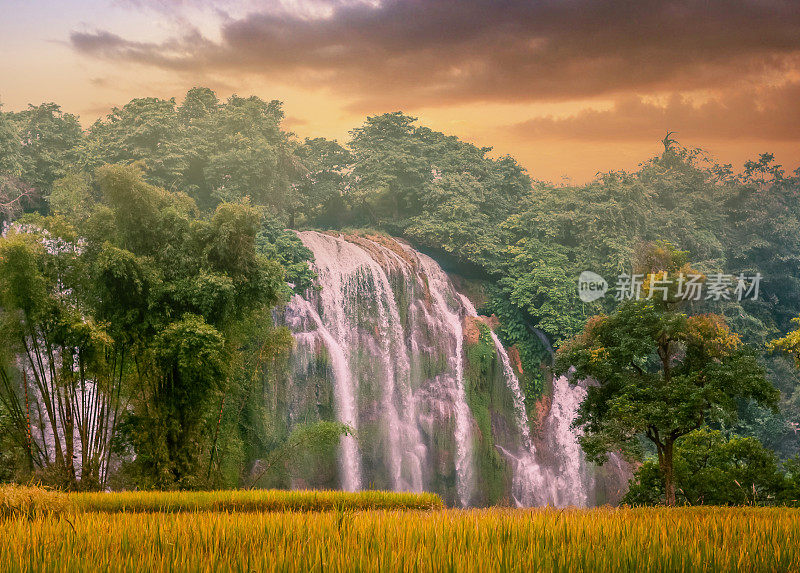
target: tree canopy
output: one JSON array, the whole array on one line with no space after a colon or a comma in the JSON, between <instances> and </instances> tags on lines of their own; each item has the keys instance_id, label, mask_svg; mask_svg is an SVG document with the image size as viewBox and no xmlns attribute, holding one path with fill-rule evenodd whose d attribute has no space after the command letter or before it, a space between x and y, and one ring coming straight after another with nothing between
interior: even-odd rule
<instances>
[{"instance_id":1,"label":"tree canopy","mask_svg":"<svg viewBox=\"0 0 800 573\"><path fill-rule=\"evenodd\" d=\"M768 152L747 163L740 173L666 137L663 152L629 172L606 172L581 185L536 181L514 159L430 129L402 111L368 117L342 143L317 137L303 140L285 129L282 102L235 95L223 100L208 88L196 87L181 100L138 97L83 130L76 117L50 102L15 112L0 109L0 224L8 228L1 242L0 312L4 326L3 382L7 399L0 408L0 419L31 463L48 466L23 432L28 414L16 356L28 359L29 381L53 400L40 414L45 423L84 425L97 444L93 452L105 460L112 449L138 452L130 469L148 484L190 486L201 479L239 479L238 471L286 441L290 431L283 421L259 415L265 366L290 340L261 317L284 296L311 287L310 253L289 229L366 227L400 236L436 257L449 270L479 284L485 295L481 312L497 315L502 342L519 350L528 405L547 387L542 369L555 345L586 375L604 375L601 365L627 368L612 378L615 392L641 385L645 396L626 395L656 402L666 375L695 399L664 410L666 433L693 431L698 416L725 431L755 436L784 459L799 451L793 428L800 422L800 375L783 352L797 355L792 319L800 315L800 172L787 173ZM575 286L581 271L592 271L610 280L642 263L653 273L663 260L641 261L657 245L702 275L762 275L759 297L697 301L681 309L631 303L620 306L612 295L583 303ZM80 397L89 381L104 387L104 424L114 418L118 432L97 431L64 404ZM775 398L761 384L761 369L781 393L779 412L743 398ZM732 391L706 380L728 380L737 368L745 374ZM595 363L585 354L602 347L614 353ZM644 419L632 419L619 401L617 415L640 428ZM69 470L67 434L63 432L61 465ZM669 364L652 360L659 349L673 358ZM49 346L31 350L30 343L46 338ZM76 377L67 365L86 364ZM40 365L36 352L49 357ZM94 479L103 480L99 464Z\"/></svg>"}]
</instances>

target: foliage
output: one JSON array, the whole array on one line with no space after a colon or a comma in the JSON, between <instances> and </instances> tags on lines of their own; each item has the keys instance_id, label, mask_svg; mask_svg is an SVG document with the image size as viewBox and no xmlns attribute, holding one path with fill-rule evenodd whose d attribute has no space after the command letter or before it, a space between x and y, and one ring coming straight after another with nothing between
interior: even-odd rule
<instances>
[{"instance_id":1,"label":"foliage","mask_svg":"<svg viewBox=\"0 0 800 573\"><path fill-rule=\"evenodd\" d=\"M271 259L279 262L285 270L287 282L291 285L294 292L301 293L312 287L312 281L316 276L307 263L314 258L312 253L291 230L284 229L272 217L264 216L261 227L256 237L256 245L259 253Z\"/></svg>"},{"instance_id":2,"label":"foliage","mask_svg":"<svg viewBox=\"0 0 800 573\"><path fill-rule=\"evenodd\" d=\"M45 297L0 311L10 321L17 311L38 313L36 331L50 337L57 379L77 386L95 379L122 391L106 403L105 420L115 419L118 406L131 403L121 432L113 432L118 453L168 440L169 430L148 416L169 417L168 410L146 412L135 396L155 401L165 354L156 353L155 340L173 323L188 317L195 329L213 328L223 338L221 384L209 388L189 427L194 451L186 460L205 459L191 472L215 483L238 483L240 470L288 437L286 423L273 419L257 389L266 385L264 373L289 341L286 331L251 332L269 307L291 295L286 281L299 293L312 285L311 254L288 228L339 228L362 226L404 237L436 257L447 268L487 283L489 298L482 311L498 315L501 340L519 349L529 405L545 390L540 367L553 349L581 332L592 315L612 315L618 305L611 295L587 304L578 299L574 282L587 269L609 279L638 268L652 273L683 257L674 269L690 268L700 273L762 274L761 292L757 300L698 301L685 307L686 316L711 313L724 316L729 329L759 353L776 337L774 348L793 354L791 319L800 315L800 172L787 173L768 152L747 163L741 174L665 137L663 152L630 172L603 172L584 185L558 185L534 180L510 157L493 157L491 151L419 125L416 118L398 112L368 117L345 144L320 138L299 140L281 126L285 114L280 101L236 96L221 100L211 89L196 86L181 100L138 97L81 131L77 118L49 102L14 113L0 110L0 225L15 221L26 211L29 241L7 236L16 279ZM758 356L771 382L781 390L780 412L738 401L738 421L718 420L715 426L761 438L785 458L799 452L793 429L800 421L800 379L782 356ZM26 416L20 373L6 356L1 376L7 398L0 419L15 452L9 457L25 467L36 453L21 430ZM174 471L156 472L171 455L159 445L139 459L150 467L140 483L174 483ZM90 369L76 377L66 376L69 348L77 348ZM264 359L258 366L242 358L243 348L256 348L256 340L270 340L276 351L256 353ZM35 246L50 239L80 246L80 252L52 253ZM101 457L108 456L111 434L96 439ZM22 304L25 294L7 289L8 301ZM62 280L72 281L60 298L53 289ZM10 331L16 352L23 339Z\"/></svg>"},{"instance_id":3,"label":"foliage","mask_svg":"<svg viewBox=\"0 0 800 573\"><path fill-rule=\"evenodd\" d=\"M727 438L719 431L700 429L692 432L677 440L674 454L676 497L677 504L702 505L752 505L775 504L791 501L789 485L779 467L774 453L766 448L756 438L735 436ZM636 472L634 482L622 501L636 505L664 503L663 476L656 460L647 460Z\"/></svg>"},{"instance_id":4,"label":"foliage","mask_svg":"<svg viewBox=\"0 0 800 573\"><path fill-rule=\"evenodd\" d=\"M257 97L243 98L234 95L222 104L208 88L194 88L187 93L182 105L177 105L174 99L143 98L135 99L91 125L87 138L86 162L93 166L109 163L142 162L148 181L167 189L183 191L193 197L203 209L212 209L221 202L236 201L248 196L260 204L285 210L290 175L295 169L287 136L278 126L283 117L280 101L266 102Z\"/></svg>"},{"instance_id":5,"label":"foliage","mask_svg":"<svg viewBox=\"0 0 800 573\"><path fill-rule=\"evenodd\" d=\"M258 471L249 484L250 489L256 486L272 467L279 464L284 464L290 467L290 472L298 467L309 466L309 462L313 462L314 457L328 452L338 446L342 437L355 435L353 429L347 425L340 422L324 421L319 421L314 423L297 425L291 432L284 443L273 449L264 460L259 460L256 466Z\"/></svg>"},{"instance_id":6,"label":"foliage","mask_svg":"<svg viewBox=\"0 0 800 573\"><path fill-rule=\"evenodd\" d=\"M784 337L776 340L771 343L771 348L785 352L792 356L798 368L800 368L800 326L797 328L790 332ZM800 317L792 319L792 320L800 325Z\"/></svg>"},{"instance_id":7,"label":"foliage","mask_svg":"<svg viewBox=\"0 0 800 573\"><path fill-rule=\"evenodd\" d=\"M64 487L89 487L99 487L107 480L114 446L119 453L135 452L135 458L122 464L134 486L197 487L205 477L202 470L217 445L212 412L220 397L235 391L241 381L239 370L233 371L252 333L242 328L258 316L262 321L283 294L283 268L256 252L256 235L260 227L260 212L244 203L220 204L210 217L201 217L191 198L147 184L136 167L104 166L97 169L92 179L77 177L62 180L54 186L56 215L29 217L0 240L0 317L8 351L2 357L2 400L10 416L12 433L35 467ZM263 342L287 346L286 338L266 337ZM81 453L78 470L75 465L78 433ZM269 360L269 351L257 355Z\"/></svg>"},{"instance_id":8,"label":"foliage","mask_svg":"<svg viewBox=\"0 0 800 573\"><path fill-rule=\"evenodd\" d=\"M454 255L463 260L480 265L490 265L497 253L493 248L497 243L496 226L512 213L529 192L530 180L521 167L509 156L497 160L486 157L491 148L479 148L427 128L414 125L417 119L397 112L367 118L363 126L352 131L350 145L355 157L348 192L355 220L379 226L395 234L403 234L423 245Z\"/></svg>"},{"instance_id":9,"label":"foliage","mask_svg":"<svg viewBox=\"0 0 800 573\"><path fill-rule=\"evenodd\" d=\"M352 153L337 142L319 138L307 138L303 144L296 147L294 154L301 167L299 180L293 183L292 195L293 201L288 208L288 224L291 229L301 225L313 225L325 228L338 227L348 218L348 207L345 193L353 158Z\"/></svg>"},{"instance_id":10,"label":"foliage","mask_svg":"<svg viewBox=\"0 0 800 573\"><path fill-rule=\"evenodd\" d=\"M762 404L775 405L779 394L768 382L752 351L748 350L718 315L702 315L689 317L651 301L632 301L625 302L611 316L598 316L589 321L583 333L561 347L556 358L556 372L566 373L573 368L576 379L592 381L575 423L585 432L579 441L591 459L602 460L608 451L619 449L630 456L642 455L639 438L642 434L656 447L660 467L664 477L667 504L674 505L674 445L677 439L699 428L707 422L736 420L738 400L754 400Z\"/></svg>"},{"instance_id":11,"label":"foliage","mask_svg":"<svg viewBox=\"0 0 800 573\"><path fill-rule=\"evenodd\" d=\"M17 174L21 180L38 191L42 197L48 195L54 182L79 164L83 133L77 116L63 112L56 103L44 103L38 106L29 105L27 110L9 114L8 120L15 129L19 145L14 144L9 157L2 161L17 166ZM9 172L15 175L13 167Z\"/></svg>"}]
</instances>

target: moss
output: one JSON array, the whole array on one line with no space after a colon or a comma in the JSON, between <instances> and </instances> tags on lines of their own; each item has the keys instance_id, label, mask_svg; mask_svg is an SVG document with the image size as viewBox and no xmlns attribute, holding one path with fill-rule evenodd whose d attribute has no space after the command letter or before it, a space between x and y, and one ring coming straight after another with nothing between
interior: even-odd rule
<instances>
[{"instance_id":1,"label":"moss","mask_svg":"<svg viewBox=\"0 0 800 573\"><path fill-rule=\"evenodd\" d=\"M496 352L489 327L482 323L476 323L480 333L479 338L477 343L468 345L467 350L467 358L471 369L473 373L479 375L475 377L479 382L486 382L488 379L488 375L496 359Z\"/></svg>"},{"instance_id":2,"label":"moss","mask_svg":"<svg viewBox=\"0 0 800 573\"><path fill-rule=\"evenodd\" d=\"M502 376L498 371L498 359L489 328L483 324L479 324L480 335L477 343L471 344L466 348L467 364L465 381L467 401L478 429L474 437L474 446L477 478L476 482L480 487L473 502L478 505L492 505L500 503L507 498L510 482L510 468L495 446L495 438L492 430L494 417L504 415L503 386L495 384Z\"/></svg>"},{"instance_id":3,"label":"moss","mask_svg":"<svg viewBox=\"0 0 800 573\"><path fill-rule=\"evenodd\" d=\"M520 310L512 305L503 291L496 287L487 287L488 299L480 311L486 314L493 314L499 319L500 325L496 332L507 347L511 345L515 346L518 350L523 371L520 376L520 381L525 395L529 416L533 413L530 408L543 396L545 389L545 376L542 370L542 366L550 363L551 358L548 350L532 329L529 321Z\"/></svg>"}]
</instances>

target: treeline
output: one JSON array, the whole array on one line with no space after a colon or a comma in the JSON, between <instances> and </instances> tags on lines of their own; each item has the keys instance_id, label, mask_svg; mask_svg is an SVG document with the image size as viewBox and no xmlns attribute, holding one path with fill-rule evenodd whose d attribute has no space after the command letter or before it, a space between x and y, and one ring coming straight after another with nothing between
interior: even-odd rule
<instances>
[{"instance_id":1,"label":"treeline","mask_svg":"<svg viewBox=\"0 0 800 573\"><path fill-rule=\"evenodd\" d=\"M303 289L312 280L305 263L309 253L284 229L368 227L407 238L458 272L483 282L489 295L482 311L499 316L503 341L517 346L523 361L527 396L535 399L546 385L538 365L548 360L547 340L555 346L581 331L588 317L615 309L613 296L586 304L577 299L576 282L581 271L592 270L612 282L629 269L640 245L666 241L685 251L700 273L763 274L759 300L700 301L690 311L720 313L744 342L758 350L771 382L783 392L778 412L742 401L736 425L717 429L758 438L783 459L798 452L795 431L800 420L800 376L786 356L768 351L768 342L787 333L800 310L800 176L786 173L768 153L747 164L741 174L665 137L664 151L632 172L606 172L585 185L558 185L534 180L510 157L492 158L489 151L418 125L415 119L398 112L368 118L345 145L321 138L301 140L282 128L281 102L234 96L223 101L207 88L194 88L181 100L135 99L83 130L77 119L52 103L0 114L0 219L22 221L30 233L8 232L2 248L22 251L36 280L24 289L3 272L3 323L30 325L19 316L44 317L67 305L35 330L10 335L3 376L17 401L0 410L7 428L26 417L20 372L39 370L43 388L53 380L128 376L149 387L112 400L102 407L127 412L111 433L104 428L111 415L95 428L103 455L112 449L137 453L130 469L142 485L190 485L205 475L235 486L252 465L287 436L284 422L247 414L253 385L264 384L267 358L287 346L286 333L270 330L268 308L279 301L285 280ZM97 329L104 359L81 375L72 340L60 322ZM59 350L44 358L25 359L24 344L46 335ZM185 381L202 407L176 423ZM184 327L199 335L208 355L177 344ZM40 295L25 308L13 296L35 285ZM55 395L51 406L68 420L67 397ZM65 462L68 448L64 422L57 422ZM55 238L69 245L66 254L46 246ZM16 453L32 441L17 431ZM76 283L66 282L59 269L71 269ZM202 364L185 362L203 354ZM85 395L73 389L69 401ZM28 458L42 455L28 446ZM20 350L29 367L19 365Z\"/></svg>"},{"instance_id":2,"label":"treeline","mask_svg":"<svg viewBox=\"0 0 800 573\"><path fill-rule=\"evenodd\" d=\"M224 445L229 465L231 448L245 446L244 423L258 423L258 415L250 416L264 397L254 378L273 350L286 346L287 333L273 330L264 316L285 290L281 266L256 253L255 239L261 221L258 211L244 204L223 203L209 217L200 217L192 200L181 193L171 193L144 182L136 167L110 166L100 167L84 190L95 202L75 210L55 206L49 216L32 216L8 230L0 245L0 301L2 308L2 395L5 449L13 442L29 470L40 473L43 480L71 487L95 488L108 484L113 454L131 454L123 466L130 483L142 487L193 487L211 468L213 454ZM235 405L237 419L220 429L223 399Z\"/></svg>"}]
</instances>

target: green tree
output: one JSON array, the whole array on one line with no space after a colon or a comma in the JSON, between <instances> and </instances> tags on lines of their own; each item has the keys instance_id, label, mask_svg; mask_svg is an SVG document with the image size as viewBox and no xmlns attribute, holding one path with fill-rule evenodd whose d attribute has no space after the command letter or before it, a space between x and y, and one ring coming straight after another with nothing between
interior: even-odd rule
<instances>
[{"instance_id":1,"label":"green tree","mask_svg":"<svg viewBox=\"0 0 800 573\"><path fill-rule=\"evenodd\" d=\"M748 312L763 323L768 336L787 330L791 319L800 313L800 176L787 177L774 161L772 154L762 154L758 161L749 161L741 177L729 180L729 191L722 210L726 215L725 236L724 241L733 270L751 275L759 272L762 276L759 299L748 303Z\"/></svg>"},{"instance_id":2,"label":"green tree","mask_svg":"<svg viewBox=\"0 0 800 573\"><path fill-rule=\"evenodd\" d=\"M98 119L88 130L87 164L92 168L108 163L129 163L140 161L144 168L149 182L167 189L181 189L182 176L186 166L185 152L174 99L165 100L157 98L139 98L132 100L121 108L113 108L106 118Z\"/></svg>"},{"instance_id":3,"label":"green tree","mask_svg":"<svg viewBox=\"0 0 800 573\"><path fill-rule=\"evenodd\" d=\"M61 215L70 220L76 222L84 221L90 215L97 200L92 194L91 179L85 172L76 172L67 175L55 181L51 192L47 199L52 213Z\"/></svg>"},{"instance_id":4,"label":"green tree","mask_svg":"<svg viewBox=\"0 0 800 573\"><path fill-rule=\"evenodd\" d=\"M56 218L34 218L29 222L12 229L0 243L0 327L6 348L0 370L2 400L13 417L17 442L24 445L31 467L47 472L45 477L70 488L77 484L75 434L80 435L82 483L98 485L110 452L109 418L118 407L119 394L111 390L117 373L109 359L109 350L113 343L104 324L95 321L87 304L88 262L82 245L73 228Z\"/></svg>"},{"instance_id":5,"label":"green tree","mask_svg":"<svg viewBox=\"0 0 800 573\"><path fill-rule=\"evenodd\" d=\"M785 500L788 483L779 468L775 454L754 438L737 436L726 437L719 431L702 428L689 433L676 441L674 458L675 472L676 504L715 505L774 504ZM665 498L663 474L657 462L648 459L637 471L630 489L623 499L625 503L649 505L663 503Z\"/></svg>"},{"instance_id":6,"label":"green tree","mask_svg":"<svg viewBox=\"0 0 800 573\"><path fill-rule=\"evenodd\" d=\"M665 500L668 505L675 505L674 447L678 439L710 422L735 420L739 400L752 400L774 407L779 395L767 380L753 352L742 345L740 338L729 330L722 318L716 315L687 316L647 300L623 303L611 316L597 316L590 320L582 333L563 345L557 353L556 371L563 374L574 368L574 378L590 382L575 424L584 430L580 442L590 458L602 461L608 451L619 449L629 456L641 456L640 438L644 436L657 450L659 467L664 478Z\"/></svg>"},{"instance_id":7,"label":"green tree","mask_svg":"<svg viewBox=\"0 0 800 573\"><path fill-rule=\"evenodd\" d=\"M297 228L298 224L310 224L324 227L339 226L349 217L348 208L345 199L347 179L346 175L353 161L352 154L336 142L322 138L307 138L303 144L298 146L294 152L301 166L299 180L294 185L292 196L294 200L289 204L288 223L289 228Z\"/></svg>"},{"instance_id":8,"label":"green tree","mask_svg":"<svg viewBox=\"0 0 800 573\"><path fill-rule=\"evenodd\" d=\"M13 120L14 115L10 113L2 111L2 104L0 104L0 175L17 177L21 176L23 170L22 147L22 141L16 125Z\"/></svg>"},{"instance_id":9,"label":"green tree","mask_svg":"<svg viewBox=\"0 0 800 573\"><path fill-rule=\"evenodd\" d=\"M272 331L270 308L285 295L283 268L257 251L256 237L261 227L260 211L244 203L221 203L211 216L202 216L193 201L182 193L171 193L145 182L138 166L104 166L91 177L70 175L59 180L51 196L53 217L27 216L0 239L0 324L8 349L2 354L0 395L4 413L10 417L16 439L36 469L49 471L57 482L68 487L99 487L108 477L112 446L137 455L122 465L135 486L198 487L205 482L208 468L218 447L218 422L227 395L251 398L259 394L236 367L246 361L254 381L273 352L288 345L288 337ZM252 345L254 325L264 322L267 334L254 360L241 357ZM81 437L80 484L75 464L76 434ZM246 441L250 436L237 432L222 434L223 439ZM27 439L27 419L34 418L35 440Z\"/></svg>"},{"instance_id":10,"label":"green tree","mask_svg":"<svg viewBox=\"0 0 800 573\"><path fill-rule=\"evenodd\" d=\"M20 179L26 184L38 190L41 196L48 196L56 179L64 176L79 163L81 146L85 137L76 115L62 112L60 106L54 103L44 103L38 106L31 105L25 110L12 115L21 147L20 151L22 168Z\"/></svg>"},{"instance_id":11,"label":"green tree","mask_svg":"<svg viewBox=\"0 0 800 573\"><path fill-rule=\"evenodd\" d=\"M493 235L493 225L508 217L530 190L530 180L522 168L508 156L494 161L486 156L492 148L480 148L428 128L415 125L416 118L396 112L367 118L364 125L352 131L349 146L353 150L354 161L348 187L348 195L356 215L369 224L382 226L391 233L402 234L410 224L409 236L423 244L455 254L465 260L481 265L487 255L485 246ZM435 232L437 223L445 227L442 233ZM465 208L461 219L456 209ZM461 248L464 238L468 238L462 253Z\"/></svg>"},{"instance_id":12,"label":"green tree","mask_svg":"<svg viewBox=\"0 0 800 573\"><path fill-rule=\"evenodd\" d=\"M256 97L243 98L233 95L218 111L209 127L209 135L211 143L206 152L207 161L202 169L213 205L221 201L234 201L248 196L257 204L271 207L283 213L291 209L292 183L299 170L286 133L281 130L280 124L284 116L281 102L275 100L266 102Z\"/></svg>"}]
</instances>

